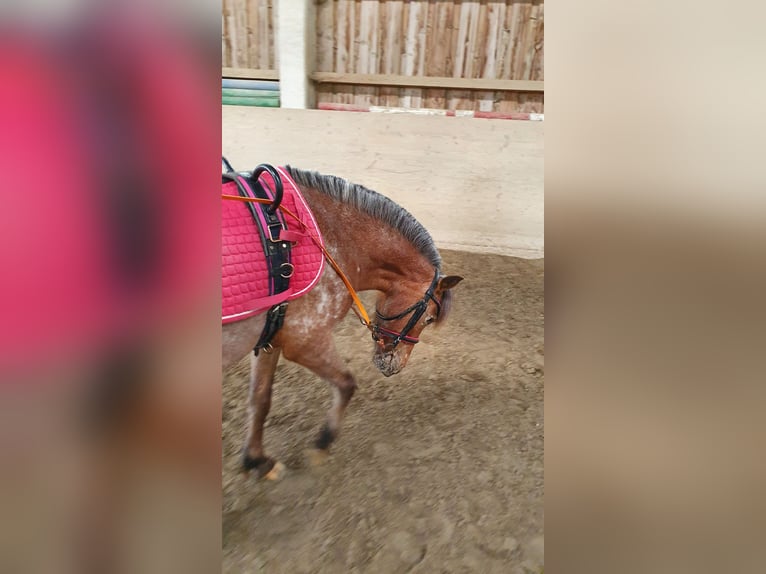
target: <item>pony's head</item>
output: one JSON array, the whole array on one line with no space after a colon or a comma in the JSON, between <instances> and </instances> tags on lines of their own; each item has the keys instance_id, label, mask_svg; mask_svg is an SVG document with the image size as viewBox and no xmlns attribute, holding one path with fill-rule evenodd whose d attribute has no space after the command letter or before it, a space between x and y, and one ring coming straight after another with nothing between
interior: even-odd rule
<instances>
[{"instance_id":1,"label":"pony's head","mask_svg":"<svg viewBox=\"0 0 766 574\"><path fill-rule=\"evenodd\" d=\"M463 278L459 276L451 276L439 277L438 271L424 294L422 285L409 284L397 286L389 293L380 295L377 301L375 319L373 323L373 337L375 344L373 363L387 377L396 374L402 370L406 364L414 346L418 341L421 333L426 326L433 323L437 325L443 323L450 311L452 300L452 290Z\"/></svg>"}]
</instances>

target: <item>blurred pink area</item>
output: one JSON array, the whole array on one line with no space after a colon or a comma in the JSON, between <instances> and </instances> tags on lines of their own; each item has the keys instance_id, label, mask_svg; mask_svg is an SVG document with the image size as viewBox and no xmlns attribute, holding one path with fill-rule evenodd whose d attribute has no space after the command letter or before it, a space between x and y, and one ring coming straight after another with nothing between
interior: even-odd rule
<instances>
[{"instance_id":1,"label":"blurred pink area","mask_svg":"<svg viewBox=\"0 0 766 574\"><path fill-rule=\"evenodd\" d=\"M40 2L19 8L0 26L0 306L0 467L0 503L6 510L0 531L11 556L0 556L0 570L40 572L136 571L187 572L216 570L220 563L220 248L218 176L220 141L220 69L217 19L206 30L188 8L174 15L172 6L160 4L128 6L74 2L79 11L38 14Z\"/></svg>"},{"instance_id":2,"label":"blurred pink area","mask_svg":"<svg viewBox=\"0 0 766 574\"><path fill-rule=\"evenodd\" d=\"M0 282L0 303L4 326L0 333L0 372L58 355L79 354L178 317L214 293L218 258L217 207L210 191L212 174L198 171L219 151L218 86L210 87L211 71L193 56L199 49L177 30L163 29L141 17L138 29L123 17L119 21L99 20L53 37L6 33L0 42L0 126L0 268L9 281Z\"/></svg>"}]
</instances>

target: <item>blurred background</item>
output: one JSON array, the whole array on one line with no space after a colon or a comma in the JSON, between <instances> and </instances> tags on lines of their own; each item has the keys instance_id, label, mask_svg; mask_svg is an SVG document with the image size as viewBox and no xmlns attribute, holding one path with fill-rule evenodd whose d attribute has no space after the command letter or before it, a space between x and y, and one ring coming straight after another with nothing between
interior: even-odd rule
<instances>
[{"instance_id":1,"label":"blurred background","mask_svg":"<svg viewBox=\"0 0 766 574\"><path fill-rule=\"evenodd\" d=\"M220 563L220 450L219 211L215 192L219 149L218 28L205 10L155 2L5 2L0 10L0 191L0 402L2 502L0 570L7 572L212 571Z\"/></svg>"},{"instance_id":2,"label":"blurred background","mask_svg":"<svg viewBox=\"0 0 766 574\"><path fill-rule=\"evenodd\" d=\"M766 90L760 62L766 48L760 29L766 11L761 3L745 2L732 18L711 2L604 3L591 1L557 5L548 10L546 34L546 245L549 251L546 281L548 380L546 399L546 572L710 572L763 570L764 464L763 372L764 216L766 179L761 155L766 143L766 119L762 104Z\"/></svg>"}]
</instances>

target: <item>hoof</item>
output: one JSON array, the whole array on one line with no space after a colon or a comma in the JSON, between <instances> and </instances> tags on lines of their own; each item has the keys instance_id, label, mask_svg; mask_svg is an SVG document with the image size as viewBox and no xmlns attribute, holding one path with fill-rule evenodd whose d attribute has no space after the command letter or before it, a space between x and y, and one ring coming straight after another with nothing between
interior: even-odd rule
<instances>
[{"instance_id":1,"label":"hoof","mask_svg":"<svg viewBox=\"0 0 766 574\"><path fill-rule=\"evenodd\" d=\"M306 456L308 463L310 467L318 467L324 464L329 456L329 452L327 450L319 449L311 449L306 451Z\"/></svg>"},{"instance_id":2,"label":"hoof","mask_svg":"<svg viewBox=\"0 0 766 574\"><path fill-rule=\"evenodd\" d=\"M272 481L277 481L283 478L286 470L285 466L280 462L276 462L270 471L267 472L263 477L264 479Z\"/></svg>"},{"instance_id":3,"label":"hoof","mask_svg":"<svg viewBox=\"0 0 766 574\"><path fill-rule=\"evenodd\" d=\"M335 439L336 437L334 432L325 424L321 429L313 447L317 450L327 451Z\"/></svg>"},{"instance_id":4,"label":"hoof","mask_svg":"<svg viewBox=\"0 0 766 574\"><path fill-rule=\"evenodd\" d=\"M242 461L242 471L245 476L249 475L250 471L255 471L257 479L265 478L269 480L278 480L284 474L285 468L283 464L268 457L261 456L253 458L245 454Z\"/></svg>"}]
</instances>

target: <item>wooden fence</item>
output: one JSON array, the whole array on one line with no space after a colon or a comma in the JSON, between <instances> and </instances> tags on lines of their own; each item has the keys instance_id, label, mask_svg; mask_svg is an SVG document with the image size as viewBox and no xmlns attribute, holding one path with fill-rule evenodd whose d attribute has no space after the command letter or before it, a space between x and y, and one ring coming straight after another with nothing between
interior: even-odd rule
<instances>
[{"instance_id":1,"label":"wooden fence","mask_svg":"<svg viewBox=\"0 0 766 574\"><path fill-rule=\"evenodd\" d=\"M543 112L543 68L544 4L541 0L315 0L316 7L316 61L311 77L316 83L316 103L337 103L418 108L422 107L497 112ZM278 0L223 0L223 66L231 68L255 68L265 77L278 68L276 49L276 13ZM282 0L283 10L291 5Z\"/></svg>"},{"instance_id":2,"label":"wooden fence","mask_svg":"<svg viewBox=\"0 0 766 574\"><path fill-rule=\"evenodd\" d=\"M275 76L278 65L277 44L277 0L222 0L222 64L224 68L240 70L239 75L247 75L246 69L271 71Z\"/></svg>"},{"instance_id":3,"label":"wooden fence","mask_svg":"<svg viewBox=\"0 0 766 574\"><path fill-rule=\"evenodd\" d=\"M399 0L329 0L317 7L317 72L334 72L340 74L372 74L388 76L417 76L498 80L543 80L543 2L538 0L492 2L488 1L436 0L407 2ZM439 88L363 86L327 83L318 85L317 101L353 104L511 112L542 112L542 92L488 90L484 91Z\"/></svg>"}]
</instances>

